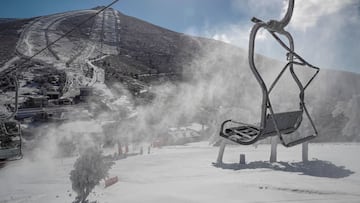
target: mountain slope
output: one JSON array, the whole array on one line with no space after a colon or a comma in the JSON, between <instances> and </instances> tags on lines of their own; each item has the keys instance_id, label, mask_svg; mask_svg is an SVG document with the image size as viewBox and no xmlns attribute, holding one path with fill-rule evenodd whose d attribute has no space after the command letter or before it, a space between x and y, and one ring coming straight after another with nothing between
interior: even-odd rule
<instances>
[{"instance_id":1,"label":"mountain slope","mask_svg":"<svg viewBox=\"0 0 360 203\"><path fill-rule=\"evenodd\" d=\"M256 113L260 108L260 94L258 86L248 67L246 51L241 49L215 40L189 36L168 30L146 22L123 14L113 9L107 9L101 14L79 27L69 35L50 47L41 54L35 57L32 63L21 68L26 76L24 80L32 80L33 68L56 68L66 72L66 83L61 93L67 97L73 96L79 87L86 86L92 86L97 83L105 83L109 85L119 82L131 89L136 89L137 92L149 87L149 81L173 81L184 76L184 72L189 77L191 92L196 94L191 101L183 101L191 106L192 112L187 117L195 117L193 112L197 113L202 106L210 106L216 109L220 106L237 107L247 110L252 113L247 117L242 114L233 115L235 119L243 119L254 117L253 121L257 123ZM0 39L2 43L0 50L0 70L10 70L15 69L20 60L31 56L87 18L96 13L97 9L89 9L55 14L51 15L0 23ZM353 73L321 69L319 76L309 88L307 99L321 132L325 135L319 140L341 140L340 133L348 120L345 114L334 119L332 113L339 102L346 102L356 95L360 95L360 75ZM291 80L285 79L274 102L280 109L291 104L297 108L297 90L290 86ZM274 77L281 67L281 62L257 55L257 61L261 66L260 71L264 74L267 81ZM305 69L298 68L299 73L304 77L309 76ZM287 103L281 98L293 97ZM180 93L188 90L181 89Z\"/></svg>"}]
</instances>

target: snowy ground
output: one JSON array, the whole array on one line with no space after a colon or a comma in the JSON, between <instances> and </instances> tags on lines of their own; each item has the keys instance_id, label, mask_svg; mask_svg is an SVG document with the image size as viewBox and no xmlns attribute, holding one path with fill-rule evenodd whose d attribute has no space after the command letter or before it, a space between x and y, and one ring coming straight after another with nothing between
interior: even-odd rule
<instances>
[{"instance_id":1,"label":"snowy ground","mask_svg":"<svg viewBox=\"0 0 360 203\"><path fill-rule=\"evenodd\" d=\"M229 163L238 163L239 153L245 153L247 163L251 163L247 169L236 170L217 168L210 164L216 159L218 148L210 146L205 142L182 146L165 147L161 149L152 149L151 154L140 155L117 161L110 171L111 176L119 176L119 182L105 189L102 185L97 186L90 199L104 203L109 202L214 202L344 202L360 202L360 164L357 156L360 152L360 144L313 144L309 145L310 153L310 159L316 158L322 165L312 168L302 168L297 172L287 172L283 166L289 163L296 168L296 162L301 162L301 147L286 149L282 147L278 147L278 159L281 163L271 165L266 162L269 156L269 145L261 145L257 147L233 146L226 148L224 162ZM61 159L50 159L43 155L33 160L26 157L20 161L9 163L0 170L0 202L34 202L38 203L45 202L71 202L74 198L68 173L72 170L75 158Z\"/></svg>"}]
</instances>

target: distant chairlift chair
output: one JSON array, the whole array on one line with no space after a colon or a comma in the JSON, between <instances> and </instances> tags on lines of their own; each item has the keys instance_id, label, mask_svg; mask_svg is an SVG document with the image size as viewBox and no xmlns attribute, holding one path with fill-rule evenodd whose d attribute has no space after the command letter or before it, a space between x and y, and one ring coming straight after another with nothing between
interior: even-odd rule
<instances>
[{"instance_id":1,"label":"distant chairlift chair","mask_svg":"<svg viewBox=\"0 0 360 203\"><path fill-rule=\"evenodd\" d=\"M281 21L271 20L266 23L254 17L252 20L255 24L252 29L250 35L248 58L250 67L258 82L262 90L262 102L261 119L259 125L252 125L234 121L232 120L227 120L222 123L220 132L220 136L242 145L249 145L268 137L278 135L282 144L286 147L290 147L302 143L306 142L316 137L318 133L306 107L304 100L305 96L305 90L313 80L319 71L319 68L310 64L297 54L294 51L294 44L293 39L290 33L284 30L284 27L287 26L291 19L294 7L294 0L289 0L289 4L287 12L285 16ZM257 33L262 28L266 29L275 39L288 52L287 57L288 62L278 75L271 85L269 89L264 82L255 65L254 58L254 54L255 40ZM274 113L269 97L271 92L280 78L287 69L289 69L293 79L294 79L300 91L299 96L300 101L299 110L295 111L278 113ZM314 131L314 134L286 143L283 138L283 134L290 134L296 131L299 127L302 121L302 117L304 112L308 118ZM294 70L293 64L316 69L314 74L305 85L302 84ZM285 36L288 39L290 47L289 47L279 38L278 34ZM229 124L235 125L237 127L229 127Z\"/></svg>"},{"instance_id":2,"label":"distant chairlift chair","mask_svg":"<svg viewBox=\"0 0 360 203\"><path fill-rule=\"evenodd\" d=\"M5 112L0 112L0 161L4 160L8 161L15 160L22 158L22 145L21 130L20 125L17 121L13 119L17 111L18 105L18 82L16 76L12 77L6 76L4 80L8 85L4 89L10 88L15 90L15 107L11 113Z\"/></svg>"}]
</instances>

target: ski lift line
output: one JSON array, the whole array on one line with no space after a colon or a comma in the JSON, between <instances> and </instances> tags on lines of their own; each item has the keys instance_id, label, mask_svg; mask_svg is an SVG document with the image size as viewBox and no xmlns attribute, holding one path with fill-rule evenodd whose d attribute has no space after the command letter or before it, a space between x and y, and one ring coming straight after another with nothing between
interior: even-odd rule
<instances>
[{"instance_id":1,"label":"ski lift line","mask_svg":"<svg viewBox=\"0 0 360 203\"><path fill-rule=\"evenodd\" d=\"M62 20L70 16L68 15L62 15L60 16L59 16L44 29L45 34L46 44L48 45L50 41L49 31L55 31L57 30L52 30L50 29L53 25ZM60 59L60 58L52 48L53 47L49 46L48 49L51 54L55 57L55 59L59 61ZM83 13L73 13L69 15L72 16L83 15ZM78 28L80 27L76 26L77 29L80 29Z\"/></svg>"},{"instance_id":2,"label":"ski lift line","mask_svg":"<svg viewBox=\"0 0 360 203\"><path fill-rule=\"evenodd\" d=\"M44 51L48 49L48 47L52 46L53 45L71 33L79 27L81 26L88 21L92 19L98 15L102 12L110 7L119 1L120 0L115 0L108 5L101 9L93 15L82 21L70 30L65 33L52 42L50 43L46 46L40 50L36 53L31 56L26 58L26 60L18 65L18 68L22 68L20 67L27 63L32 59L37 56Z\"/></svg>"}]
</instances>

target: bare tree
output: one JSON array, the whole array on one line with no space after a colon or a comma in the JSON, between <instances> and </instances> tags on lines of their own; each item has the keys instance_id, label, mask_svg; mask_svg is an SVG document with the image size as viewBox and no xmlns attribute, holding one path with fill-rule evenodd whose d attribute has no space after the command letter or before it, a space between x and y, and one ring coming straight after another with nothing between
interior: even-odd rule
<instances>
[{"instance_id":1,"label":"bare tree","mask_svg":"<svg viewBox=\"0 0 360 203\"><path fill-rule=\"evenodd\" d=\"M70 179L72 183L72 189L77 193L77 197L73 203L88 203L87 197L96 185L99 184L100 180L105 178L108 176L108 172L111 167L114 163L114 162L105 159L100 150L94 147L85 150L83 154L77 159L74 165L74 169L70 173Z\"/></svg>"}]
</instances>

